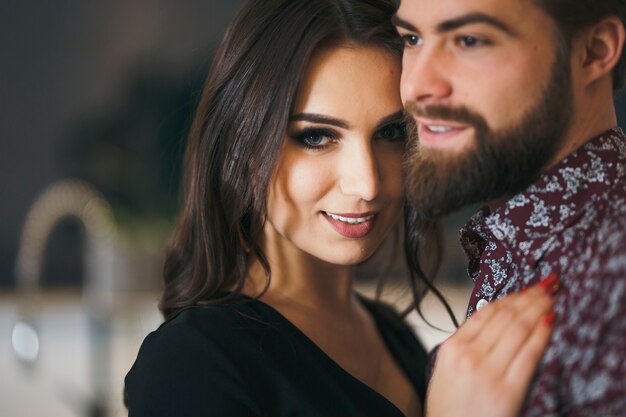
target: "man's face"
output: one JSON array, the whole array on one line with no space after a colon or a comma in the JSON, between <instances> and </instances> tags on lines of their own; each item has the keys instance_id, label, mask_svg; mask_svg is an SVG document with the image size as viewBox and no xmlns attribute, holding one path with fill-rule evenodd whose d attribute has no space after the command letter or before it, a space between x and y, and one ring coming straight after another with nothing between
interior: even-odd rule
<instances>
[{"instance_id":1,"label":"man's face","mask_svg":"<svg viewBox=\"0 0 626 417\"><path fill-rule=\"evenodd\" d=\"M408 155L406 183L409 200L427 217L442 215L468 204L500 198L519 192L531 183L555 154L570 122L572 105L571 71L567 51L557 43L554 24L546 14L529 0L402 0L395 23L405 42L401 88L402 98L408 111L416 118L419 140Z\"/></svg>"}]
</instances>

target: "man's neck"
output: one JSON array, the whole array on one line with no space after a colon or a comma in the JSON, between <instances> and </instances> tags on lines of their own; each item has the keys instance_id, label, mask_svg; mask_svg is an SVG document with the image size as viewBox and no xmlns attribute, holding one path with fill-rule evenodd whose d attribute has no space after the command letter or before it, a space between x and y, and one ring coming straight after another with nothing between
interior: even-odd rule
<instances>
[{"instance_id":1,"label":"man's neck","mask_svg":"<svg viewBox=\"0 0 626 417\"><path fill-rule=\"evenodd\" d=\"M617 120L615 108L612 96L612 89L610 85L600 88L596 88L594 92L579 100L573 100L579 104L573 110L572 121L565 135L559 150L548 164L542 169L542 173L550 169L593 138L614 127L617 125Z\"/></svg>"}]
</instances>

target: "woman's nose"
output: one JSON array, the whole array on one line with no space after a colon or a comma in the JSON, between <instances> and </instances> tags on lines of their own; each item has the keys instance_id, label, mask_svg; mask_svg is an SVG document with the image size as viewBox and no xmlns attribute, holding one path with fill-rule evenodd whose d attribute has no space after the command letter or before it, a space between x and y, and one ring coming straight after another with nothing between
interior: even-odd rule
<instances>
[{"instance_id":1,"label":"woman's nose","mask_svg":"<svg viewBox=\"0 0 626 417\"><path fill-rule=\"evenodd\" d=\"M343 193L347 195L356 196L363 200L370 201L374 200L379 194L381 181L378 161L373 151L371 144L362 144L364 145L354 146L350 150L346 150L345 158L340 162L343 166L341 172L340 186Z\"/></svg>"}]
</instances>

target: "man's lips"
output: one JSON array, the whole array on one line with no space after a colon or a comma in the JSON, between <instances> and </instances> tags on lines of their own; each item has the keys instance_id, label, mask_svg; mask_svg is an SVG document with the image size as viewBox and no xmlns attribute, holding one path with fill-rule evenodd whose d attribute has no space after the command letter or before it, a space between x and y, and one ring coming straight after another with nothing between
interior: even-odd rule
<instances>
[{"instance_id":1,"label":"man's lips","mask_svg":"<svg viewBox=\"0 0 626 417\"><path fill-rule=\"evenodd\" d=\"M364 237L371 232L374 227L377 218L378 212L354 213L335 213L326 211L322 211L324 218L328 221L335 231L345 237L352 238L359 238Z\"/></svg>"},{"instance_id":2,"label":"man's lips","mask_svg":"<svg viewBox=\"0 0 626 417\"><path fill-rule=\"evenodd\" d=\"M450 122L425 119L421 118L415 118L418 125L418 133L420 142L425 145L432 146L446 146L448 142L458 134L469 128L469 126Z\"/></svg>"},{"instance_id":3,"label":"man's lips","mask_svg":"<svg viewBox=\"0 0 626 417\"><path fill-rule=\"evenodd\" d=\"M444 133L451 130L461 130L469 127L465 124L451 121L432 119L424 118L420 117L416 117L415 119L418 125L427 129L435 133Z\"/></svg>"}]
</instances>

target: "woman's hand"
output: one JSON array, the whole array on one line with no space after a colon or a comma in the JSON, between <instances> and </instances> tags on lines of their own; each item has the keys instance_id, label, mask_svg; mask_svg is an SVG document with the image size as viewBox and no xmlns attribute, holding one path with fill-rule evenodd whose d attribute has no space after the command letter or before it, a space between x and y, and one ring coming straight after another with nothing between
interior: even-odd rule
<instances>
[{"instance_id":1,"label":"woman's hand","mask_svg":"<svg viewBox=\"0 0 626 417\"><path fill-rule=\"evenodd\" d=\"M558 278L554 274L541 283L521 293L512 295L487 305L464 323L455 334L440 346L427 394L426 417L502 417L517 416L525 398L528 388L551 334L553 295L558 289Z\"/></svg>"}]
</instances>

